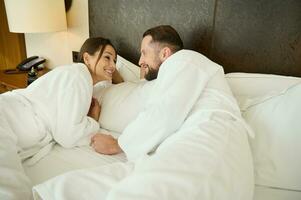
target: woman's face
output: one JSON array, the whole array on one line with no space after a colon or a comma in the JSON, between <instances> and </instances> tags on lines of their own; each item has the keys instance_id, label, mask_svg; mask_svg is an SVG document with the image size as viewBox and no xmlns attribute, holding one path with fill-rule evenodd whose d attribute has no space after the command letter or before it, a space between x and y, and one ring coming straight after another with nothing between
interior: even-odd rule
<instances>
[{"instance_id":1,"label":"woman's face","mask_svg":"<svg viewBox=\"0 0 301 200\"><path fill-rule=\"evenodd\" d=\"M87 59L85 59L85 63L88 67L90 70L92 74L94 84L100 81L108 80L112 80L112 76L114 71L115 71L116 67L115 62L116 64L116 53L112 46L108 45L107 45L104 50L102 55L99 60L96 66L95 65L97 61L100 51L95 52L92 56L87 53L86 54Z\"/></svg>"}]
</instances>

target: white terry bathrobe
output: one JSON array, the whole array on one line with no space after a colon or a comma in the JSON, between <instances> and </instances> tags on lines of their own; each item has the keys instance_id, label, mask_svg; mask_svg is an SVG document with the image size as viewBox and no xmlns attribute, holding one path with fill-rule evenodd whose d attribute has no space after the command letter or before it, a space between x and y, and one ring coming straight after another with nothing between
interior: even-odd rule
<instances>
[{"instance_id":1,"label":"white terry bathrobe","mask_svg":"<svg viewBox=\"0 0 301 200\"><path fill-rule=\"evenodd\" d=\"M224 77L223 68L200 54L189 50L181 50L170 57L161 65L158 77L144 108L134 121L128 125L117 141L129 159L128 163L117 163L89 170L81 170L68 173L50 180L33 188L37 199L51 200L60 199L78 199L141 200L145 199L178 200L186 199L193 200L211 200L215 199L236 200L252 200L253 188L253 168L252 159L247 138L247 133L252 133L241 117L240 111Z\"/></svg>"},{"instance_id":2,"label":"white terry bathrobe","mask_svg":"<svg viewBox=\"0 0 301 200\"><path fill-rule=\"evenodd\" d=\"M22 160L31 159L29 163L35 163L48 153L55 141L64 147L68 148L80 145L89 144L90 136L99 129L98 123L93 119L87 116L91 101L92 95L93 85L91 76L87 68L84 64L73 64L58 67L38 79L25 89L20 89L5 93L0 95L0 195L0 199L32 199L31 183L24 173L21 163Z\"/></svg>"}]
</instances>

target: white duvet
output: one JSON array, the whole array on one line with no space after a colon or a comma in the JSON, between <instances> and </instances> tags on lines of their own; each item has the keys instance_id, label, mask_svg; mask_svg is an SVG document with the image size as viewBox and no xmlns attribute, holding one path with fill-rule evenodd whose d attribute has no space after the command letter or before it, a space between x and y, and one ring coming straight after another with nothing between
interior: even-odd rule
<instances>
[{"instance_id":1,"label":"white duvet","mask_svg":"<svg viewBox=\"0 0 301 200\"><path fill-rule=\"evenodd\" d=\"M173 55L163 63L150 98L145 107L138 116L125 130L119 139L119 143L130 161L126 163L119 162L101 167L85 170L70 172L52 179L34 187L34 194L36 199L54 200L59 199L111 199L133 200L150 199L175 200L179 199L202 200L224 199L229 200L251 200L253 196L253 165L247 137L248 129L240 115L239 109L224 78L224 74L222 68L196 52L186 50L182 50Z\"/></svg>"}]
</instances>

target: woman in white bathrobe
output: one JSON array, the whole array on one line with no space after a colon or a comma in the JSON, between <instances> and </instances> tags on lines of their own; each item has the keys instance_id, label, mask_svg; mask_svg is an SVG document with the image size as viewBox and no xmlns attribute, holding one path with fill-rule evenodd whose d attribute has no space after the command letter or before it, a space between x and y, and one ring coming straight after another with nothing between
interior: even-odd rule
<instances>
[{"instance_id":1,"label":"woman in white bathrobe","mask_svg":"<svg viewBox=\"0 0 301 200\"><path fill-rule=\"evenodd\" d=\"M0 95L0 199L30 199L32 198L30 181L24 173L21 162L26 159L30 159L30 163L34 163L47 154L55 142L67 148L82 145L89 145L91 136L97 132L99 128L98 120L100 112L100 107L97 101L92 99L93 85L101 81L107 80L111 81L115 67L117 55L115 49L109 39L100 38L90 38L86 40L81 49L79 57L79 63L58 67L38 79L26 88L12 91Z\"/></svg>"}]
</instances>

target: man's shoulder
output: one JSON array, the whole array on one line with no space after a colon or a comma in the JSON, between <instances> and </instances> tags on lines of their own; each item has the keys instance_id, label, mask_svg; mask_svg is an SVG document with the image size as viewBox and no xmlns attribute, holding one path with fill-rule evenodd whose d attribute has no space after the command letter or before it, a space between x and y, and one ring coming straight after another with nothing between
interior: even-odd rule
<instances>
[{"instance_id":1,"label":"man's shoulder","mask_svg":"<svg viewBox=\"0 0 301 200\"><path fill-rule=\"evenodd\" d=\"M171 56L171 58L176 59L194 58L197 59L209 59L206 56L196 51L187 49L184 49L180 50L175 53Z\"/></svg>"},{"instance_id":2,"label":"man's shoulder","mask_svg":"<svg viewBox=\"0 0 301 200\"><path fill-rule=\"evenodd\" d=\"M184 49L175 53L171 56L164 62L160 68L161 74L165 71L172 72L169 70L182 72L186 71L188 73L197 73L201 71L202 73L206 73L210 76L214 74L218 71L224 69L220 65L211 60L204 55L198 52L192 50Z\"/></svg>"}]
</instances>

